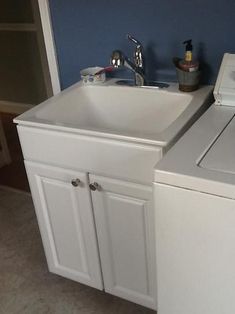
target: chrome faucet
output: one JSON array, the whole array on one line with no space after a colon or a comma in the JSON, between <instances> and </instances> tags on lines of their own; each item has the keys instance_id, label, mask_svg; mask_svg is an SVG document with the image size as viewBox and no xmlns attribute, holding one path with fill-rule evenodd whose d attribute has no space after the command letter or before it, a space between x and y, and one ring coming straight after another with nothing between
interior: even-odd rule
<instances>
[{"instance_id":1,"label":"chrome faucet","mask_svg":"<svg viewBox=\"0 0 235 314\"><path fill-rule=\"evenodd\" d=\"M110 62L113 67L118 68L122 66L126 67L133 71L135 75L135 85L140 86L144 86L146 82L145 77L145 66L143 52L143 47L141 43L133 37L132 36L128 34L126 37L136 45L133 58L134 62L130 62L132 61L124 55L122 51L118 50L114 50L112 53L111 57Z\"/></svg>"}]
</instances>

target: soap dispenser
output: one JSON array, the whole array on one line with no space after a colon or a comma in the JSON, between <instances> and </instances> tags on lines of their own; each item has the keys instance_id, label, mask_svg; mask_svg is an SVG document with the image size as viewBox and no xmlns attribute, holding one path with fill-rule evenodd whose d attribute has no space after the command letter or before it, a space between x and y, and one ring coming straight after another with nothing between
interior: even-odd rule
<instances>
[{"instance_id":1,"label":"soap dispenser","mask_svg":"<svg viewBox=\"0 0 235 314\"><path fill-rule=\"evenodd\" d=\"M183 43L185 46L185 54L184 59L179 62L179 67L184 71L188 72L192 72L197 71L199 67L199 63L197 60L193 60L193 56L192 52L193 50L192 39L191 39L183 42Z\"/></svg>"}]
</instances>

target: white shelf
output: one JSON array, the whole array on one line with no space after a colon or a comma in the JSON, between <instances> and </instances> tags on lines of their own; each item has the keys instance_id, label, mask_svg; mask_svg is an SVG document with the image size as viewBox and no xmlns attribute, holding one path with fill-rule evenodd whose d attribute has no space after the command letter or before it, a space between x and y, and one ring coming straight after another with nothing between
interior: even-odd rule
<instances>
[{"instance_id":1,"label":"white shelf","mask_svg":"<svg viewBox=\"0 0 235 314\"><path fill-rule=\"evenodd\" d=\"M37 31L37 29L34 23L0 23L0 31L16 31L25 32L23 31L33 32Z\"/></svg>"},{"instance_id":2,"label":"white shelf","mask_svg":"<svg viewBox=\"0 0 235 314\"><path fill-rule=\"evenodd\" d=\"M0 112L6 113L19 114L20 114L30 109L35 105L33 104L22 103L10 101L0 100Z\"/></svg>"}]
</instances>

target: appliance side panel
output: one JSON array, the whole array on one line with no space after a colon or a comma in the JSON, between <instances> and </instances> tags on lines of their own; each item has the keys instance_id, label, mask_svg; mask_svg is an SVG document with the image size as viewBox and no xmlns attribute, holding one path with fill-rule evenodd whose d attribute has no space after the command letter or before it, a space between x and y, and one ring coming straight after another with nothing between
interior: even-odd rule
<instances>
[{"instance_id":1,"label":"appliance side panel","mask_svg":"<svg viewBox=\"0 0 235 314\"><path fill-rule=\"evenodd\" d=\"M158 314L200 314L204 313L211 314L228 314L235 313L235 300L234 296L235 284L235 201L233 200L185 189L154 183L155 213L157 260L158 309Z\"/></svg>"}]
</instances>

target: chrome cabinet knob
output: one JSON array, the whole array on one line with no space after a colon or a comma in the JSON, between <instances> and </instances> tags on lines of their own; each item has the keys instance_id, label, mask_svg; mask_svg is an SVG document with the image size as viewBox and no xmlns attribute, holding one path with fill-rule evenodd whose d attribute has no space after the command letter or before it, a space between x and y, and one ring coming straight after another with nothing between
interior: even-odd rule
<instances>
[{"instance_id":1,"label":"chrome cabinet knob","mask_svg":"<svg viewBox=\"0 0 235 314\"><path fill-rule=\"evenodd\" d=\"M77 179L72 179L71 184L75 187L76 187L81 183L80 179L76 178Z\"/></svg>"},{"instance_id":2,"label":"chrome cabinet knob","mask_svg":"<svg viewBox=\"0 0 235 314\"><path fill-rule=\"evenodd\" d=\"M95 191L99 189L99 184L95 182L90 184L89 185L90 189L93 191Z\"/></svg>"}]
</instances>

